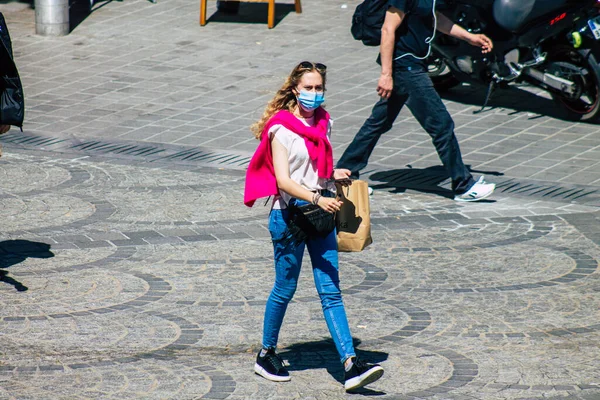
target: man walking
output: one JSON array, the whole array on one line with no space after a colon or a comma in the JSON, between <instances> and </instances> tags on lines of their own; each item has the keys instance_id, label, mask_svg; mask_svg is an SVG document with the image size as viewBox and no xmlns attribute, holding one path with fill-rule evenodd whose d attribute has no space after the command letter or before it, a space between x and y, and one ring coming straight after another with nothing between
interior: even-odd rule
<instances>
[{"instance_id":1,"label":"man walking","mask_svg":"<svg viewBox=\"0 0 600 400\"><path fill-rule=\"evenodd\" d=\"M378 82L377 91L381 98L373 107L372 112L338 162L337 167L351 169L353 177L358 177L359 171L367 165L368 159L381 135L390 130L405 103L419 123L431 137L438 154L451 179L456 201L478 201L491 195L495 188L495 184L486 183L483 177L475 181L463 162L459 146L454 131L454 123L428 75L425 60L430 51L430 43L433 39L436 28L442 32L481 48L483 53L490 52L494 44L486 35L469 33L435 10L435 0L389 0L381 34L380 55L378 62L381 66L381 75Z\"/></svg>"}]
</instances>

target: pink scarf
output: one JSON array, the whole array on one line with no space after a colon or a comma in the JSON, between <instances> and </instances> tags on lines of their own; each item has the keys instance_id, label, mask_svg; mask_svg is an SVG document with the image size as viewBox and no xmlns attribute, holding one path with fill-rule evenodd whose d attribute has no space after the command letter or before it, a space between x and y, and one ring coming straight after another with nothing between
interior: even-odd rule
<instances>
[{"instance_id":1,"label":"pink scarf","mask_svg":"<svg viewBox=\"0 0 600 400\"><path fill-rule=\"evenodd\" d=\"M279 194L275 176L272 158L271 141L269 137L269 129L275 125L281 125L293 132L303 137L308 151L309 157L317 163L317 171L320 178L330 178L333 171L333 162L332 147L327 137L330 115L320 107L315 110L315 126L307 126L290 112L286 110L280 110L267 123L261 135L261 141L250 162L246 175L244 198L244 204L251 207L258 198Z\"/></svg>"}]
</instances>

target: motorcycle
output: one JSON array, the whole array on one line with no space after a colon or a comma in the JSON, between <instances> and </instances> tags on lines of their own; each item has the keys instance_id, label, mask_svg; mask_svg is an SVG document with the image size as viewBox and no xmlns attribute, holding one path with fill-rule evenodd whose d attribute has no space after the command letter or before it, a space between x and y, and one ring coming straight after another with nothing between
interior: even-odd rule
<instances>
[{"instance_id":1,"label":"motorcycle","mask_svg":"<svg viewBox=\"0 0 600 400\"><path fill-rule=\"evenodd\" d=\"M463 82L488 85L488 91L482 111L487 104L495 88L523 82L536 86L550 93L554 100L563 107L571 118L582 121L594 121L600 119L600 0L446 0L446 8L441 10L449 18L472 33L483 33L492 39L494 46L492 53L483 54L478 49L446 35L437 35L432 43L431 53L427 61L430 76L437 90L447 90Z\"/></svg>"}]
</instances>

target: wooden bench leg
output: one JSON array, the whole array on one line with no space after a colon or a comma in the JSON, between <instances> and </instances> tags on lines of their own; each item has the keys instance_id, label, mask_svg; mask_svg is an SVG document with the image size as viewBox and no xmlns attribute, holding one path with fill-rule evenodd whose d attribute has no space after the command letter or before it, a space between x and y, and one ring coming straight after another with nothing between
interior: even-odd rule
<instances>
[{"instance_id":1,"label":"wooden bench leg","mask_svg":"<svg viewBox=\"0 0 600 400\"><path fill-rule=\"evenodd\" d=\"M207 0L200 0L200 25L202 26L206 25L207 4Z\"/></svg>"},{"instance_id":2,"label":"wooden bench leg","mask_svg":"<svg viewBox=\"0 0 600 400\"><path fill-rule=\"evenodd\" d=\"M296 13L302 13L302 11L301 0L295 0L295 9Z\"/></svg>"},{"instance_id":3,"label":"wooden bench leg","mask_svg":"<svg viewBox=\"0 0 600 400\"><path fill-rule=\"evenodd\" d=\"M268 28L271 29L274 27L275 17L275 0L269 0L268 9Z\"/></svg>"}]
</instances>

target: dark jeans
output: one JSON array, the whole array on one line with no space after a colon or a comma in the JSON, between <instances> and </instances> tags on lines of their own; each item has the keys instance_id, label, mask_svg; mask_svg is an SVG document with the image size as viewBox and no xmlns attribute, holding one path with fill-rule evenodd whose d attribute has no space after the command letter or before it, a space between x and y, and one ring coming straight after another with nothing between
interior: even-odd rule
<instances>
[{"instance_id":1,"label":"dark jeans","mask_svg":"<svg viewBox=\"0 0 600 400\"><path fill-rule=\"evenodd\" d=\"M389 99L382 99L373 107L371 115L365 122L338 162L336 167L350 169L353 175L358 177L358 172L366 166L369 158L377 142L382 135L391 129L394 122L405 103L419 123L431 137L437 152L452 181L452 189L457 194L461 194L467 191L475 182L472 176L463 163L459 146L454 131L454 123L446 108L435 89L424 67L417 67L398 69L394 70L394 89Z\"/></svg>"}]
</instances>

